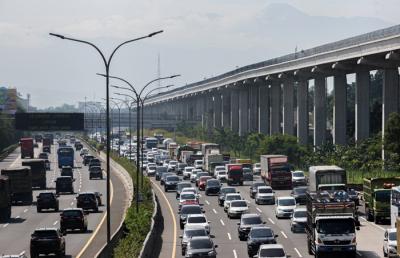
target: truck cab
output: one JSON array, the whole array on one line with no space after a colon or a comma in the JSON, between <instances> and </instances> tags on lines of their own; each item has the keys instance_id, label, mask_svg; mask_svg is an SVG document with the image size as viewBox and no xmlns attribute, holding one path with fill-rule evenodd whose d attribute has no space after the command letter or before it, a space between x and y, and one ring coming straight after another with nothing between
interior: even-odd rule
<instances>
[{"instance_id":1,"label":"truck cab","mask_svg":"<svg viewBox=\"0 0 400 258\"><path fill-rule=\"evenodd\" d=\"M230 185L234 184L243 185L243 181L244 181L242 164L228 164L226 165L227 175L227 184Z\"/></svg>"}]
</instances>

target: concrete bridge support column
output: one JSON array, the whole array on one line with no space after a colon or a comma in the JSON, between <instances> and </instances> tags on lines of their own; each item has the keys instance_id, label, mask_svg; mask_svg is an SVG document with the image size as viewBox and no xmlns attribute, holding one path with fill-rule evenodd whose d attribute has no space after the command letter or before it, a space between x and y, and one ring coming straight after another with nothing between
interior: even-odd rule
<instances>
[{"instance_id":1,"label":"concrete bridge support column","mask_svg":"<svg viewBox=\"0 0 400 258\"><path fill-rule=\"evenodd\" d=\"M203 128L207 128L207 108L206 110L207 104L207 94L202 94L200 98L201 113L202 125Z\"/></svg>"},{"instance_id":2,"label":"concrete bridge support column","mask_svg":"<svg viewBox=\"0 0 400 258\"><path fill-rule=\"evenodd\" d=\"M360 71L356 72L356 78L355 101L355 139L357 143L369 137L370 121L370 111L369 107L370 93L370 71Z\"/></svg>"},{"instance_id":3,"label":"concrete bridge support column","mask_svg":"<svg viewBox=\"0 0 400 258\"><path fill-rule=\"evenodd\" d=\"M226 129L230 128L231 125L230 120L230 105L231 97L230 90L226 89L224 90L223 90L221 98L222 102L222 126Z\"/></svg>"},{"instance_id":4,"label":"concrete bridge support column","mask_svg":"<svg viewBox=\"0 0 400 258\"><path fill-rule=\"evenodd\" d=\"M346 74L341 74L334 76L334 95L333 118L333 144L346 145L347 137L346 138L347 119L346 114L347 114L346 110L347 102L347 83Z\"/></svg>"},{"instance_id":5,"label":"concrete bridge support column","mask_svg":"<svg viewBox=\"0 0 400 258\"><path fill-rule=\"evenodd\" d=\"M239 133L239 90L237 89L231 89L230 110L231 130L235 133Z\"/></svg>"},{"instance_id":6,"label":"concrete bridge support column","mask_svg":"<svg viewBox=\"0 0 400 258\"><path fill-rule=\"evenodd\" d=\"M206 104L207 102L206 109L206 122L207 126L206 126L208 134L211 135L213 128L213 117L214 113L213 104L213 98L211 93L209 93L205 95L206 99Z\"/></svg>"},{"instance_id":7,"label":"concrete bridge support column","mask_svg":"<svg viewBox=\"0 0 400 258\"><path fill-rule=\"evenodd\" d=\"M314 145L315 147L323 145L326 141L326 121L327 123L326 116L326 78L323 76L317 76L315 79L314 102Z\"/></svg>"},{"instance_id":8,"label":"concrete bridge support column","mask_svg":"<svg viewBox=\"0 0 400 258\"><path fill-rule=\"evenodd\" d=\"M220 91L216 91L213 95L213 101L214 119L214 127L220 129L222 126L222 108L221 93Z\"/></svg>"},{"instance_id":9,"label":"concrete bridge support column","mask_svg":"<svg viewBox=\"0 0 400 258\"><path fill-rule=\"evenodd\" d=\"M182 112L182 120L187 121L188 119L189 113L188 115L189 111L189 102L187 97L186 97L181 100L182 110L183 114Z\"/></svg>"},{"instance_id":10,"label":"concrete bridge support column","mask_svg":"<svg viewBox=\"0 0 400 258\"><path fill-rule=\"evenodd\" d=\"M259 91L259 84L254 82L253 81L250 85L249 92L249 131L252 132L258 132L258 111L259 113L258 107L259 103L258 99Z\"/></svg>"},{"instance_id":11,"label":"concrete bridge support column","mask_svg":"<svg viewBox=\"0 0 400 258\"><path fill-rule=\"evenodd\" d=\"M258 90L258 132L264 134L269 135L270 117L270 104L269 87L266 83L265 81L261 81L257 84L259 85Z\"/></svg>"},{"instance_id":12,"label":"concrete bridge support column","mask_svg":"<svg viewBox=\"0 0 400 258\"><path fill-rule=\"evenodd\" d=\"M297 132L298 142L303 145L308 145L309 125L308 102L308 80L300 80L297 84Z\"/></svg>"},{"instance_id":13,"label":"concrete bridge support column","mask_svg":"<svg viewBox=\"0 0 400 258\"><path fill-rule=\"evenodd\" d=\"M271 116L270 125L271 135L280 133L280 126L281 128L280 121L280 112L281 100L280 96L281 92L281 86L279 82L277 81L272 81L270 91L271 95L270 99L271 103Z\"/></svg>"},{"instance_id":14,"label":"concrete bridge support column","mask_svg":"<svg viewBox=\"0 0 400 258\"><path fill-rule=\"evenodd\" d=\"M292 79L288 79L283 82L283 133L289 135L294 135L294 82Z\"/></svg>"},{"instance_id":15,"label":"concrete bridge support column","mask_svg":"<svg viewBox=\"0 0 400 258\"><path fill-rule=\"evenodd\" d=\"M249 102L248 104L249 93L248 88L242 88L240 89L239 94L239 135L242 136L248 133L249 128L248 125L248 118Z\"/></svg>"}]
</instances>

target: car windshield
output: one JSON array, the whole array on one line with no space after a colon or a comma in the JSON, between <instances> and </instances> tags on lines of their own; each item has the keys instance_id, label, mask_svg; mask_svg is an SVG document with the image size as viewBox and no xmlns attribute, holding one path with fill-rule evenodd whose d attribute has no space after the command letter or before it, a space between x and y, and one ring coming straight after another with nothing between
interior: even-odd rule
<instances>
[{"instance_id":1,"label":"car windshield","mask_svg":"<svg viewBox=\"0 0 400 258\"><path fill-rule=\"evenodd\" d=\"M240 175L244 172L240 169L241 170L237 169L234 169L236 170L231 170L230 169L229 174L234 176L236 175Z\"/></svg>"},{"instance_id":2,"label":"car windshield","mask_svg":"<svg viewBox=\"0 0 400 258\"><path fill-rule=\"evenodd\" d=\"M181 194L181 200L185 200L196 199L196 196L193 194Z\"/></svg>"},{"instance_id":3,"label":"car windshield","mask_svg":"<svg viewBox=\"0 0 400 258\"><path fill-rule=\"evenodd\" d=\"M167 172L168 169L165 167L160 166L156 168L157 172Z\"/></svg>"},{"instance_id":4,"label":"car windshield","mask_svg":"<svg viewBox=\"0 0 400 258\"><path fill-rule=\"evenodd\" d=\"M272 193L273 192L271 188L259 188L258 191L260 193Z\"/></svg>"},{"instance_id":5,"label":"car windshield","mask_svg":"<svg viewBox=\"0 0 400 258\"><path fill-rule=\"evenodd\" d=\"M397 239L397 232L390 232L388 235L388 237L390 241L396 241Z\"/></svg>"},{"instance_id":6,"label":"car windshield","mask_svg":"<svg viewBox=\"0 0 400 258\"><path fill-rule=\"evenodd\" d=\"M242 218L242 223L246 225L262 224L262 221L260 217L259 216L255 216L253 217L248 217Z\"/></svg>"},{"instance_id":7,"label":"car windshield","mask_svg":"<svg viewBox=\"0 0 400 258\"><path fill-rule=\"evenodd\" d=\"M207 231L202 228L198 228L200 229L195 229L185 230L184 235L189 238L191 237L198 236L207 236Z\"/></svg>"},{"instance_id":8,"label":"car windshield","mask_svg":"<svg viewBox=\"0 0 400 258\"><path fill-rule=\"evenodd\" d=\"M295 204L295 200L293 199L280 199L279 202L279 206L294 206Z\"/></svg>"},{"instance_id":9,"label":"car windshield","mask_svg":"<svg viewBox=\"0 0 400 258\"><path fill-rule=\"evenodd\" d=\"M191 249L209 249L213 248L213 246L212 242L208 239L191 239L189 244Z\"/></svg>"},{"instance_id":10,"label":"car windshield","mask_svg":"<svg viewBox=\"0 0 400 258\"><path fill-rule=\"evenodd\" d=\"M250 234L251 237L256 238L273 237L273 233L271 229L269 228L252 228Z\"/></svg>"},{"instance_id":11,"label":"car windshield","mask_svg":"<svg viewBox=\"0 0 400 258\"><path fill-rule=\"evenodd\" d=\"M193 167L186 167L185 170L187 172L191 172L193 169Z\"/></svg>"},{"instance_id":12,"label":"car windshield","mask_svg":"<svg viewBox=\"0 0 400 258\"><path fill-rule=\"evenodd\" d=\"M200 216L198 217L189 217L188 219L188 223L205 223L207 222L205 218L206 217L202 217Z\"/></svg>"},{"instance_id":13,"label":"car windshield","mask_svg":"<svg viewBox=\"0 0 400 258\"><path fill-rule=\"evenodd\" d=\"M82 212L81 214L81 211L77 210L66 210L68 211L63 211L63 216L72 216L70 217L76 216L74 217L78 216L81 216Z\"/></svg>"},{"instance_id":14,"label":"car windshield","mask_svg":"<svg viewBox=\"0 0 400 258\"><path fill-rule=\"evenodd\" d=\"M265 249L261 249L260 252L260 256L263 257L284 257L285 255L283 249L279 248L267 248Z\"/></svg>"},{"instance_id":15,"label":"car windshield","mask_svg":"<svg viewBox=\"0 0 400 258\"><path fill-rule=\"evenodd\" d=\"M202 211L200 206L184 206L181 211L181 214L202 214Z\"/></svg>"},{"instance_id":16,"label":"car windshield","mask_svg":"<svg viewBox=\"0 0 400 258\"><path fill-rule=\"evenodd\" d=\"M179 181L179 177L177 176L168 176L167 179L167 181Z\"/></svg>"},{"instance_id":17,"label":"car windshield","mask_svg":"<svg viewBox=\"0 0 400 258\"><path fill-rule=\"evenodd\" d=\"M381 191L376 191L375 194L375 198L377 202L384 202L389 203L390 201L391 191L389 190L385 190Z\"/></svg>"},{"instance_id":18,"label":"car windshield","mask_svg":"<svg viewBox=\"0 0 400 258\"><path fill-rule=\"evenodd\" d=\"M219 170L218 175L225 175L228 174L224 171L220 171Z\"/></svg>"},{"instance_id":19,"label":"car windshield","mask_svg":"<svg viewBox=\"0 0 400 258\"><path fill-rule=\"evenodd\" d=\"M307 188L294 188L293 191L295 194L303 194L307 192Z\"/></svg>"},{"instance_id":20,"label":"car windshield","mask_svg":"<svg viewBox=\"0 0 400 258\"><path fill-rule=\"evenodd\" d=\"M243 168L243 173L251 173L251 169L247 168Z\"/></svg>"},{"instance_id":21,"label":"car windshield","mask_svg":"<svg viewBox=\"0 0 400 258\"><path fill-rule=\"evenodd\" d=\"M151 170L155 170L156 168L157 167L152 165L147 167L149 168L147 169Z\"/></svg>"},{"instance_id":22,"label":"car windshield","mask_svg":"<svg viewBox=\"0 0 400 258\"><path fill-rule=\"evenodd\" d=\"M265 183L261 182L257 182L259 183L254 183L253 185L253 189L256 189L260 186L265 186Z\"/></svg>"},{"instance_id":23,"label":"car windshield","mask_svg":"<svg viewBox=\"0 0 400 258\"><path fill-rule=\"evenodd\" d=\"M40 193L39 196L39 198L44 198L48 199L53 198L53 194L51 193Z\"/></svg>"},{"instance_id":24,"label":"car windshield","mask_svg":"<svg viewBox=\"0 0 400 258\"><path fill-rule=\"evenodd\" d=\"M241 198L241 196L239 195L233 195L229 196L226 196L226 201L235 200L240 200Z\"/></svg>"},{"instance_id":25,"label":"car windshield","mask_svg":"<svg viewBox=\"0 0 400 258\"><path fill-rule=\"evenodd\" d=\"M231 203L231 207L247 207L247 203L244 201L236 201Z\"/></svg>"},{"instance_id":26,"label":"car windshield","mask_svg":"<svg viewBox=\"0 0 400 258\"><path fill-rule=\"evenodd\" d=\"M297 218L305 218L307 216L307 212L305 211L295 211L293 216Z\"/></svg>"},{"instance_id":27,"label":"car windshield","mask_svg":"<svg viewBox=\"0 0 400 258\"><path fill-rule=\"evenodd\" d=\"M317 232L323 234L347 234L354 233L355 231L355 225L353 220L351 219L325 219L323 220L319 220L317 223Z\"/></svg>"},{"instance_id":28,"label":"car windshield","mask_svg":"<svg viewBox=\"0 0 400 258\"><path fill-rule=\"evenodd\" d=\"M178 184L178 190L182 190L184 188L191 187L191 184L189 183L181 183L183 184Z\"/></svg>"},{"instance_id":29,"label":"car windshield","mask_svg":"<svg viewBox=\"0 0 400 258\"><path fill-rule=\"evenodd\" d=\"M171 161L170 160L169 165L177 165L177 161Z\"/></svg>"},{"instance_id":30,"label":"car windshield","mask_svg":"<svg viewBox=\"0 0 400 258\"><path fill-rule=\"evenodd\" d=\"M215 170L218 171L223 171L226 169L223 167L216 167Z\"/></svg>"},{"instance_id":31,"label":"car windshield","mask_svg":"<svg viewBox=\"0 0 400 258\"><path fill-rule=\"evenodd\" d=\"M208 186L220 186L220 182L216 180L208 180L207 183Z\"/></svg>"},{"instance_id":32,"label":"car windshield","mask_svg":"<svg viewBox=\"0 0 400 258\"><path fill-rule=\"evenodd\" d=\"M293 172L293 176L296 177L304 177L304 173L302 172Z\"/></svg>"}]
</instances>

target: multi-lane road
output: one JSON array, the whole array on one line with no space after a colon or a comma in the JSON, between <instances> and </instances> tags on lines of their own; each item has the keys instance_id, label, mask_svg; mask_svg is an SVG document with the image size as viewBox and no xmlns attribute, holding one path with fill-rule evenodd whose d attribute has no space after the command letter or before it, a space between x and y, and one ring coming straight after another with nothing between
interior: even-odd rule
<instances>
[{"instance_id":1,"label":"multi-lane road","mask_svg":"<svg viewBox=\"0 0 400 258\"><path fill-rule=\"evenodd\" d=\"M236 258L248 257L247 250L246 241L240 241L238 237L237 226L238 219L229 219L223 209L218 205L217 196L206 196L201 192L200 202L211 225L211 235L214 235L213 242L219 245L217 249L218 253L217 257ZM308 253L305 233L292 233L290 229L290 220L286 219L276 219L274 212L274 205L256 205L253 199L250 198L249 188L252 182L247 181L244 186L238 186L236 187L244 199L248 200L249 208L249 213L257 213L261 215L267 226L270 226L278 236L277 242L284 246L285 250L292 258L311 257ZM178 207L178 203L175 197L175 192L171 192L165 193L159 182L152 178L155 191L159 198L164 220L164 231L162 236L163 242L161 253L159 257L182 257L181 252L180 240L179 236L182 232L179 227L179 218L177 213ZM358 253L358 257L368 257L370 258L383 257L382 248L384 230L389 227L382 225L376 225L365 220L363 216L361 218L361 230L357 231ZM287 190L276 190L276 196L288 196L291 192ZM262 180L258 177L254 177L254 180ZM362 207L359 207L360 212L362 215Z\"/></svg>"},{"instance_id":2,"label":"multi-lane road","mask_svg":"<svg viewBox=\"0 0 400 258\"><path fill-rule=\"evenodd\" d=\"M37 194L42 191L55 191L55 178L61 174L57 164L56 155L57 145L53 145L49 159L51 162L51 170L47 172L47 190L34 190L33 194L34 204L27 206L12 206L12 218L7 222L0 224L0 254L18 254L22 252L29 256L29 250L30 236L34 229L42 227L59 227L59 221L60 217L59 212L47 211L39 213L36 210L35 202ZM105 220L106 210L106 206L101 206L98 213L90 213L88 216L88 232L84 233L69 233L65 236L66 242L66 251L67 257L95 257L98 252L106 242ZM89 180L89 175L88 168L82 165L82 160L78 152L75 152L75 164L74 175L75 179L74 186L75 194L64 194L59 197L60 210L71 207L76 207L76 194L85 191L97 191L103 194L103 203L105 203L106 180ZM116 175L119 173L112 168L112 175L111 179L112 185L111 225L112 233L116 231L121 222L127 203L119 200L127 200L127 190L120 177ZM4 168L21 165L21 161L19 148L0 163L0 168ZM41 146L35 149L35 157L37 157Z\"/></svg>"}]
</instances>

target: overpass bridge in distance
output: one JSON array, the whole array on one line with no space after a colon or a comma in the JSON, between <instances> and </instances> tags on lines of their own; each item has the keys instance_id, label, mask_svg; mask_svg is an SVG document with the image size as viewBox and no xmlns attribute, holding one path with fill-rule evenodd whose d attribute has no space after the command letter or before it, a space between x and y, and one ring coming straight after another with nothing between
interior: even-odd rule
<instances>
[{"instance_id":1,"label":"overpass bridge in distance","mask_svg":"<svg viewBox=\"0 0 400 258\"><path fill-rule=\"evenodd\" d=\"M346 144L347 138L346 132L347 74L355 74L355 140L360 141L369 137L370 133L370 72L374 70L383 70L382 95L382 128L384 128L390 113L399 111L399 73L398 69L400 62L400 25L395 26L335 42L242 67L215 77L194 83L159 94L150 98L145 107L145 114L151 115L158 114L176 116L189 120L193 117L200 117L203 126L209 129L216 128L229 128L241 135L251 132L258 132L269 135L279 133L296 135L301 144L323 145L327 140L327 77L333 77L333 126L332 135L334 144ZM313 128L309 127L308 90L312 79L314 83L313 112ZM313 142L308 142L309 134L312 130Z\"/></svg>"}]
</instances>

